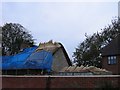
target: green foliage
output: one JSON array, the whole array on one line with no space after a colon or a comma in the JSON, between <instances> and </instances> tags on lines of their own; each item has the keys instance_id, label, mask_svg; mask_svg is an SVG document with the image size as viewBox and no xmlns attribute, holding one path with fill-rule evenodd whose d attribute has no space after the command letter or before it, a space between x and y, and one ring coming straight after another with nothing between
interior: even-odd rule
<instances>
[{"instance_id":1,"label":"green foliage","mask_svg":"<svg viewBox=\"0 0 120 90\"><path fill-rule=\"evenodd\" d=\"M77 65L91 65L99 67L101 67L101 49L105 46L119 34L120 34L120 18L115 18L117 19L112 20L112 24L110 25L107 26L109 27L105 27L105 28L101 30L101 32L94 33L93 35L89 36L85 34L86 38L83 42L79 44L79 45L75 50L75 52L73 52L74 61L77 62Z\"/></svg>"},{"instance_id":2,"label":"green foliage","mask_svg":"<svg viewBox=\"0 0 120 90\"><path fill-rule=\"evenodd\" d=\"M9 51L10 56L11 55L18 53L20 49L20 47L22 43L26 43L30 45L30 46L34 44L34 41L32 35L30 34L29 33L22 25L14 23L6 23L2 28L2 55L6 55Z\"/></svg>"}]
</instances>

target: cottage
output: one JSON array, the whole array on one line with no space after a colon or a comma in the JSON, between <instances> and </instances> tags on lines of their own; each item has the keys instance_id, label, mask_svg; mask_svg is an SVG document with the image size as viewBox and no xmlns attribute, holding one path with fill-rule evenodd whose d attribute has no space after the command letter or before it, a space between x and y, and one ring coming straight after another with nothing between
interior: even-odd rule
<instances>
[{"instance_id":1,"label":"cottage","mask_svg":"<svg viewBox=\"0 0 120 90\"><path fill-rule=\"evenodd\" d=\"M59 43L50 41L45 43L40 43L39 46L36 46L23 49L23 51L15 55L11 56L3 56L1 60L2 60L2 70L3 74L7 74L7 75L11 74L11 75L15 74L17 75L22 74L26 75L30 74L28 75L35 74L48 74L48 72L57 73L63 68L67 66L71 66L72 64L65 49L61 43Z\"/></svg>"},{"instance_id":2,"label":"cottage","mask_svg":"<svg viewBox=\"0 0 120 90\"><path fill-rule=\"evenodd\" d=\"M104 68L110 71L112 71L113 74L120 74L120 34L106 46L103 48L102 53L102 68Z\"/></svg>"}]
</instances>

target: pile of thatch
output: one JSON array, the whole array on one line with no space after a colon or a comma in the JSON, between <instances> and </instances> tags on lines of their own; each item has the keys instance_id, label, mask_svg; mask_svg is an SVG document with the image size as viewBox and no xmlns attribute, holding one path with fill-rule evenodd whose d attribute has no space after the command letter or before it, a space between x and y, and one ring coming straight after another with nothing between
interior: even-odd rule
<instances>
[{"instance_id":1,"label":"pile of thatch","mask_svg":"<svg viewBox=\"0 0 120 90\"><path fill-rule=\"evenodd\" d=\"M113 73L105 69L94 67L96 66L85 66L81 65L80 67L78 66L73 66L65 67L59 72L74 72L75 73L76 72L81 73L86 72L84 73L90 72L94 74L95 75L102 75L111 74Z\"/></svg>"}]
</instances>

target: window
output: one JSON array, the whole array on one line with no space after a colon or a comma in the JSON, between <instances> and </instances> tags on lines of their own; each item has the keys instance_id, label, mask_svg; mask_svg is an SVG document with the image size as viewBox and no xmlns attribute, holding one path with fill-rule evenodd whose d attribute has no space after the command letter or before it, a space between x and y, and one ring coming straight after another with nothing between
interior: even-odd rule
<instances>
[{"instance_id":1,"label":"window","mask_svg":"<svg viewBox=\"0 0 120 90\"><path fill-rule=\"evenodd\" d=\"M117 63L116 56L108 56L108 64L116 64Z\"/></svg>"}]
</instances>

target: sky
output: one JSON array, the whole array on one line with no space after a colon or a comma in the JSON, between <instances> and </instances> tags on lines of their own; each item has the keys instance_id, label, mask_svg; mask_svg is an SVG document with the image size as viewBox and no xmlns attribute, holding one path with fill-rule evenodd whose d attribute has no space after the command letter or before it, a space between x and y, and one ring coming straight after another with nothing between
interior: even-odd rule
<instances>
[{"instance_id":1,"label":"sky","mask_svg":"<svg viewBox=\"0 0 120 90\"><path fill-rule=\"evenodd\" d=\"M118 16L118 1L116 0L104 1L96 0L98 1L92 0L91 2L85 1L84 2L82 1L80 2L76 0L75 1L71 0L70 1L66 0L65 0L66 2L58 0L57 2L54 0L53 0L50 2L46 0L45 1L41 1L41 0L38 2L37 0L33 1L20 1L18 0L18 2L7 0L3 0L3 1L0 6L0 11L3 13L0 13L0 26L2 26L6 23L18 23L25 27L32 34L34 39L36 39L36 45L37 45L41 42L46 42L50 40L56 41L57 42L61 42L64 46L70 58L73 59L72 56L75 49L85 38L85 33L87 33L87 35L93 35L91 34L98 32L96 31L101 32L101 28L102 29L109 24L111 24L111 20L112 20L116 17L114 16Z\"/></svg>"}]
</instances>

